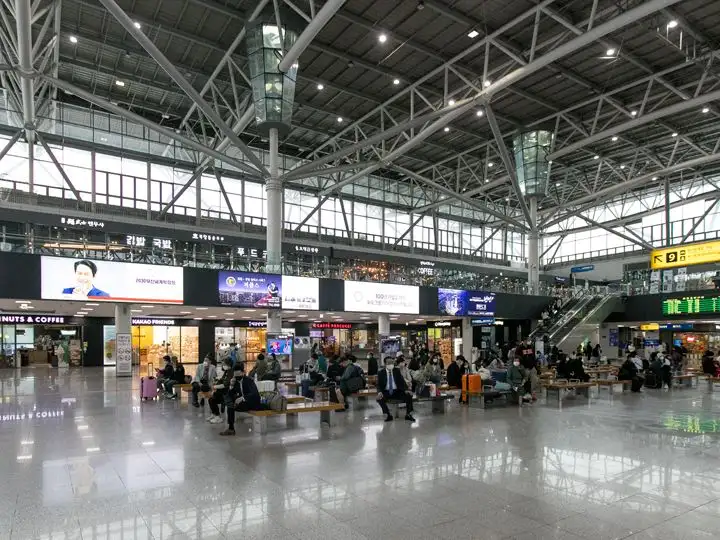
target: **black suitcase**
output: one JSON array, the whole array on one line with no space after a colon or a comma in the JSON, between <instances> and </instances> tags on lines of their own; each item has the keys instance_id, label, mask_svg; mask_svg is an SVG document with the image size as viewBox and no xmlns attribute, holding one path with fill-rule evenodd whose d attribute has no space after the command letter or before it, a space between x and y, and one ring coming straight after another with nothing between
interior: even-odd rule
<instances>
[{"instance_id":1,"label":"black suitcase","mask_svg":"<svg viewBox=\"0 0 720 540\"><path fill-rule=\"evenodd\" d=\"M661 378L657 376L654 372L646 372L645 377L645 384L644 382L645 387L653 389L658 389L662 388L662 382Z\"/></svg>"}]
</instances>

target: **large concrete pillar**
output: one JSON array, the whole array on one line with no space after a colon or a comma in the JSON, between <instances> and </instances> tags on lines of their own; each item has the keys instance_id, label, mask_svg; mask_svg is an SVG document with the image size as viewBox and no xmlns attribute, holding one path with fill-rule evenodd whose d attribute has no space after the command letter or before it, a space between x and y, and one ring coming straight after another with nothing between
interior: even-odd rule
<instances>
[{"instance_id":1,"label":"large concrete pillar","mask_svg":"<svg viewBox=\"0 0 720 540\"><path fill-rule=\"evenodd\" d=\"M131 327L131 312L129 304L115 304L115 311L116 344L115 348L116 376L121 377L127 377L132 376L132 350Z\"/></svg>"},{"instance_id":2,"label":"large concrete pillar","mask_svg":"<svg viewBox=\"0 0 720 540\"><path fill-rule=\"evenodd\" d=\"M528 198L530 216L532 221L531 225L531 229L528 234L528 282L530 294L539 294L539 233L537 229L537 217L538 205L537 198L533 196Z\"/></svg>"},{"instance_id":3,"label":"large concrete pillar","mask_svg":"<svg viewBox=\"0 0 720 540\"><path fill-rule=\"evenodd\" d=\"M267 200L266 223L266 268L269 273L281 274L282 270L281 264L282 222L283 209L282 204L282 184L279 179L278 128L269 128L269 167L270 177L266 179L266 196ZM282 322L281 311L270 311L267 316L267 332L272 333L280 333L282 329Z\"/></svg>"}]
</instances>

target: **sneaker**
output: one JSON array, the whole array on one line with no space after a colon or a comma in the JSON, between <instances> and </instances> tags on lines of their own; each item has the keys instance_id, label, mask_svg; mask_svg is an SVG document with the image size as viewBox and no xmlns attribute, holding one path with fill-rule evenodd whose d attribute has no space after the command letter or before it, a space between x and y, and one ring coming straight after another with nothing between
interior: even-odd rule
<instances>
[{"instance_id":1,"label":"sneaker","mask_svg":"<svg viewBox=\"0 0 720 540\"><path fill-rule=\"evenodd\" d=\"M411 414L407 414L406 413L405 418L406 421L415 422L416 420Z\"/></svg>"},{"instance_id":2,"label":"sneaker","mask_svg":"<svg viewBox=\"0 0 720 540\"><path fill-rule=\"evenodd\" d=\"M209 422L215 417L213 414L210 414L210 415L206 417L206 421Z\"/></svg>"},{"instance_id":3,"label":"sneaker","mask_svg":"<svg viewBox=\"0 0 720 540\"><path fill-rule=\"evenodd\" d=\"M213 416L209 421L210 424L218 424L223 423L223 419L219 416Z\"/></svg>"},{"instance_id":4,"label":"sneaker","mask_svg":"<svg viewBox=\"0 0 720 540\"><path fill-rule=\"evenodd\" d=\"M385 419L385 422L389 422L394 420L392 419L394 419L392 415L387 415Z\"/></svg>"},{"instance_id":5,"label":"sneaker","mask_svg":"<svg viewBox=\"0 0 720 540\"><path fill-rule=\"evenodd\" d=\"M224 431L219 433L220 436L232 436L236 435L235 430L233 430L228 429Z\"/></svg>"}]
</instances>

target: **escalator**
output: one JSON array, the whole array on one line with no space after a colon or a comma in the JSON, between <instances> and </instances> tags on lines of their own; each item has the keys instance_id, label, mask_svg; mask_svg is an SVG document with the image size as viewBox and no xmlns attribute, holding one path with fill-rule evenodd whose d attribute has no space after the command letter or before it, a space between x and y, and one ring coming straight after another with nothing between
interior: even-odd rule
<instances>
[{"instance_id":1,"label":"escalator","mask_svg":"<svg viewBox=\"0 0 720 540\"><path fill-rule=\"evenodd\" d=\"M580 344L588 340L592 343L597 343L599 339L598 333L599 325L614 311L621 305L621 296L613 295L593 295L565 320L550 336L552 342L568 351L572 351Z\"/></svg>"},{"instance_id":2,"label":"escalator","mask_svg":"<svg viewBox=\"0 0 720 540\"><path fill-rule=\"evenodd\" d=\"M535 341L540 339L545 335L551 336L553 332L558 330L564 325L569 314L573 313L580 306L589 299L588 292L584 289L579 289L560 309L542 324L537 326L528 336L531 340Z\"/></svg>"}]
</instances>

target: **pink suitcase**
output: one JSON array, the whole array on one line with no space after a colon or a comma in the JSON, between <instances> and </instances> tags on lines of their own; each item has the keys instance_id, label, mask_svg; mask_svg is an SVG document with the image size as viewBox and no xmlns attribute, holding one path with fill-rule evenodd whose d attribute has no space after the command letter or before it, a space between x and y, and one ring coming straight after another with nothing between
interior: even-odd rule
<instances>
[{"instance_id":1,"label":"pink suitcase","mask_svg":"<svg viewBox=\"0 0 720 540\"><path fill-rule=\"evenodd\" d=\"M153 372L153 364L148 364L148 376L144 377L141 377L140 384L141 400L156 399L158 395L157 382L155 377L151 375Z\"/></svg>"}]
</instances>

